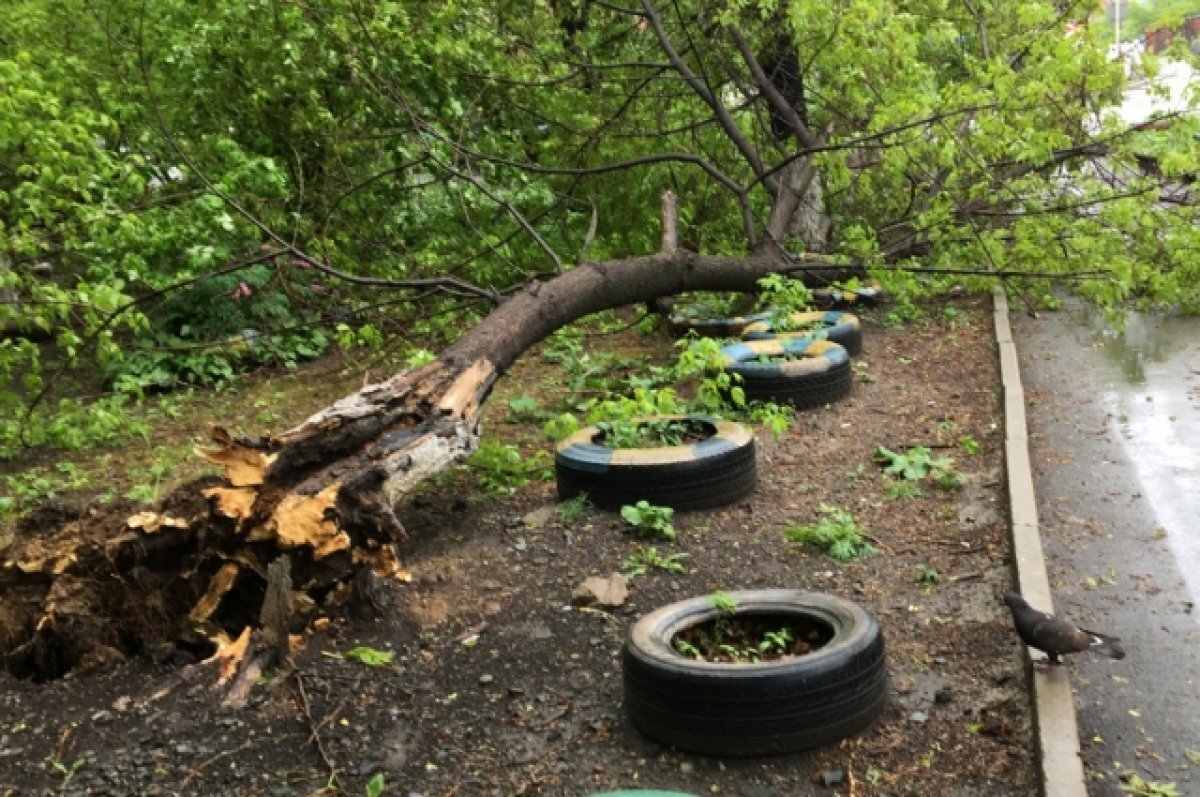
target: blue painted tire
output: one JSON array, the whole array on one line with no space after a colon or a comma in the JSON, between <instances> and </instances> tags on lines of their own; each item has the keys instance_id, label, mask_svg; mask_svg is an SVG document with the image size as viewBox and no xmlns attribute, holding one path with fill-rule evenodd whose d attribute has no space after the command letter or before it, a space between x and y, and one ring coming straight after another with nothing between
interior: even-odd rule
<instances>
[{"instance_id":1,"label":"blue painted tire","mask_svg":"<svg viewBox=\"0 0 1200 797\"><path fill-rule=\"evenodd\" d=\"M734 613L800 617L826 626L832 633L828 643L804 656L758 663L725 663L693 660L676 652L671 642L679 631L717 619L718 611L706 596L669 604L641 618L630 629L622 656L625 713L637 731L658 742L688 752L724 757L786 754L832 743L867 728L886 708L888 688L884 641L876 619L856 603L828 594L781 589L730 592L738 607Z\"/></svg>"},{"instance_id":2,"label":"blue painted tire","mask_svg":"<svg viewBox=\"0 0 1200 797\"><path fill-rule=\"evenodd\" d=\"M741 377L741 385L747 399L789 404L799 409L813 408L837 401L849 394L852 384L850 356L844 347L832 342L807 338L780 338L745 341L722 348L726 370ZM757 361L762 357L776 357L789 356L797 359L774 363Z\"/></svg>"},{"instance_id":3,"label":"blue painted tire","mask_svg":"<svg viewBox=\"0 0 1200 797\"><path fill-rule=\"evenodd\" d=\"M840 311L816 311L814 312L794 313L789 316L790 323L806 329L805 331L789 332L776 332L772 330L770 316L747 325L743 329L741 337L746 340L805 337L829 340L842 346L852 357L861 353L863 341L861 323L856 315Z\"/></svg>"},{"instance_id":4,"label":"blue painted tire","mask_svg":"<svg viewBox=\"0 0 1200 797\"><path fill-rule=\"evenodd\" d=\"M875 284L861 286L854 290L843 288L819 288L812 291L814 303L817 307L834 308L861 305L875 305L883 301L885 297L883 289Z\"/></svg>"},{"instance_id":5,"label":"blue painted tire","mask_svg":"<svg viewBox=\"0 0 1200 797\"><path fill-rule=\"evenodd\" d=\"M753 325L761 323L769 319L770 313L758 313L744 316L722 317L702 317L692 316L685 313L674 313L669 316L669 322L673 331L677 334L693 332L705 337L717 337L721 338L740 337L745 329Z\"/></svg>"},{"instance_id":6,"label":"blue painted tire","mask_svg":"<svg viewBox=\"0 0 1200 797\"><path fill-rule=\"evenodd\" d=\"M586 493L592 504L600 508L615 509L645 499L652 504L680 509L702 509L724 506L748 495L756 486L756 453L753 435L740 424L699 415L666 416L671 419L692 421L705 425L710 433L704 440L688 445L642 448L615 449L605 445L603 432L595 426L587 427L562 441L556 450L555 469L559 497L564 500Z\"/></svg>"}]
</instances>

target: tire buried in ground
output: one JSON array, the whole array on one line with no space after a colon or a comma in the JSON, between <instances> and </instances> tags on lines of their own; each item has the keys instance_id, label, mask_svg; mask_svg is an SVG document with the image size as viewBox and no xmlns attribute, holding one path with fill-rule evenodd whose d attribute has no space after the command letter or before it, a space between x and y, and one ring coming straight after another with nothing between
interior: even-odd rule
<instances>
[{"instance_id":1,"label":"tire buried in ground","mask_svg":"<svg viewBox=\"0 0 1200 797\"><path fill-rule=\"evenodd\" d=\"M740 335L745 340L804 337L825 339L838 344L845 348L850 356L856 356L861 353L863 337L860 320L855 315L840 311L816 311L791 314L788 318L790 324L800 331L793 332L785 331L776 332L772 328L770 316L744 326Z\"/></svg>"},{"instance_id":2,"label":"tire buried in ground","mask_svg":"<svg viewBox=\"0 0 1200 797\"><path fill-rule=\"evenodd\" d=\"M605 446L603 431L594 426L584 428L560 443L555 456L555 469L559 496L562 501L586 493L590 502L599 508L613 509L642 500L677 509L702 509L724 506L748 495L756 486L756 453L753 435L742 425L705 416L668 416L668 419L692 421L704 427L709 433L705 438L689 445L620 449Z\"/></svg>"},{"instance_id":3,"label":"tire buried in ground","mask_svg":"<svg viewBox=\"0 0 1200 797\"><path fill-rule=\"evenodd\" d=\"M826 627L830 634L827 643L804 656L750 664L700 661L682 656L673 649L672 640L678 632L715 619L719 613L706 596L669 604L641 618L630 630L622 655L625 712L633 727L652 740L687 752L718 756L751 756L787 754L831 743L863 730L879 717L885 707L888 688L883 639L877 621L861 606L833 595L792 590L749 590L729 593L737 602L736 614L791 616Z\"/></svg>"},{"instance_id":4,"label":"tire buried in ground","mask_svg":"<svg viewBox=\"0 0 1200 797\"><path fill-rule=\"evenodd\" d=\"M774 338L766 340L743 341L722 348L726 370L741 377L741 384L747 399L789 404L799 409L818 407L844 398L851 391L852 379L850 358L846 350L835 342L806 338ZM763 357L792 357L784 362L758 362Z\"/></svg>"}]
</instances>

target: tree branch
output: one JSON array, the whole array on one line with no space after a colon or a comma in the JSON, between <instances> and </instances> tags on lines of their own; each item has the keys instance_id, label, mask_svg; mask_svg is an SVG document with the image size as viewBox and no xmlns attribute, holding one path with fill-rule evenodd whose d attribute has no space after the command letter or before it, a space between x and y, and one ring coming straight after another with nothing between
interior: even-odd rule
<instances>
[{"instance_id":1,"label":"tree branch","mask_svg":"<svg viewBox=\"0 0 1200 797\"><path fill-rule=\"evenodd\" d=\"M813 135L792 106L781 94L766 74L741 31L732 25L727 30L763 95L788 123L802 146L810 150L824 143Z\"/></svg>"},{"instance_id":2,"label":"tree branch","mask_svg":"<svg viewBox=\"0 0 1200 797\"><path fill-rule=\"evenodd\" d=\"M764 167L758 153L735 123L728 111L713 93L697 76L682 58L671 43L652 0L641 0L647 18L670 62L693 90L713 111L727 136L744 158L754 172L773 194L779 190L773 179L760 177L764 172Z\"/></svg>"}]
</instances>

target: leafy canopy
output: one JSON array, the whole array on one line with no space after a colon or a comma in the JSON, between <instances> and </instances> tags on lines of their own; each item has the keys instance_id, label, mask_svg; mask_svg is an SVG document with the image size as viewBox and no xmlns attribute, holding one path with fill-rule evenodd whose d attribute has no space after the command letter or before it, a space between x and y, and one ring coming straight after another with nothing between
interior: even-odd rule
<instances>
[{"instance_id":1,"label":"leafy canopy","mask_svg":"<svg viewBox=\"0 0 1200 797\"><path fill-rule=\"evenodd\" d=\"M1149 136L1104 111L1120 99L1124 70L1105 58L1108 31L1088 18L1090 5L1031 0L963 5L942 0L752 0L722 4L693 0L666 5L388 2L297 4L277 0L159 1L152 6L130 0L12 0L0 24L0 293L0 456L11 456L19 442L81 445L112 437L91 415L113 414L116 400L84 405L57 378L77 371L101 390L133 396L183 382L225 383L247 364L293 365L334 342L452 338L507 290L577 263L656 251L659 195L669 187L680 197L680 227L705 253L740 254L775 239L792 251L809 246L789 221L771 216L810 165L819 177L829 236L822 246L834 261L863 263L900 298L953 285L991 287L993 278L959 271L1019 273L1005 283L1037 300L1048 295L1052 276L1070 275L1084 295L1107 308L1134 302L1200 309L1200 230L1184 183L1197 168L1199 126L1189 111ZM98 436L46 432L97 426Z\"/></svg>"}]
</instances>

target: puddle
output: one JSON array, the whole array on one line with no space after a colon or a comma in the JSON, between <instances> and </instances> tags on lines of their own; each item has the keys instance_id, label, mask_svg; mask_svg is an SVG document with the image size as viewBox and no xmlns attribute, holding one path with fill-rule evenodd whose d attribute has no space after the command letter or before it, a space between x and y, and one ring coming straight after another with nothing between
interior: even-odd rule
<instances>
[{"instance_id":1,"label":"puddle","mask_svg":"<svg viewBox=\"0 0 1200 797\"><path fill-rule=\"evenodd\" d=\"M1086 318L1097 360L1097 390L1110 416L1110 426L1122 443L1145 496L1184 577L1193 600L1200 600L1200 533L1194 521L1200 506L1200 317L1131 313L1124 331L1112 330L1097 316Z\"/></svg>"}]
</instances>

